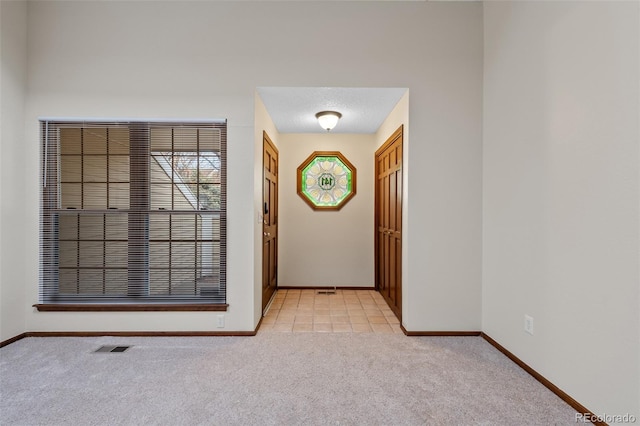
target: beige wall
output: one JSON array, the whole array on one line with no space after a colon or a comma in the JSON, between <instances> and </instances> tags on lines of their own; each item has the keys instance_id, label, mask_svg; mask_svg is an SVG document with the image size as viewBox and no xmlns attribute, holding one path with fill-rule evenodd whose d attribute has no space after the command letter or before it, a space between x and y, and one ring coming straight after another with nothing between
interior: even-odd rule
<instances>
[{"instance_id":1,"label":"beige wall","mask_svg":"<svg viewBox=\"0 0 640 426\"><path fill-rule=\"evenodd\" d=\"M375 139L373 135L364 134L280 134L280 180L279 265L278 281L280 286L304 286L325 287L329 286L374 287L373 251L374 247L374 221L373 186ZM357 194L338 211L314 211L297 193L296 180L298 167L315 151L340 151L357 169Z\"/></svg>"},{"instance_id":2,"label":"beige wall","mask_svg":"<svg viewBox=\"0 0 640 426\"><path fill-rule=\"evenodd\" d=\"M483 330L514 354L596 414L631 414L640 419L639 228L639 80L639 4L635 2L489 2L484 5L485 50L484 73L484 169ZM534 336L523 332L524 314L534 317Z\"/></svg>"},{"instance_id":3,"label":"beige wall","mask_svg":"<svg viewBox=\"0 0 640 426\"><path fill-rule=\"evenodd\" d=\"M280 152L279 142L280 135L261 98L257 92L255 92L254 108L255 112L254 139L254 188L256 188L254 196L254 221L257 225L254 229L254 240L257 242L254 245L254 258L259 261L257 266L254 271L254 292L253 297L254 307L253 312L254 316L253 321L255 326L258 324L262 316L262 269L263 231L262 227L263 223L262 209L263 197L263 132L266 132L270 139Z\"/></svg>"},{"instance_id":4,"label":"beige wall","mask_svg":"<svg viewBox=\"0 0 640 426\"><path fill-rule=\"evenodd\" d=\"M26 47L27 43L27 5L23 2L4 2L0 3L0 42L1 60L0 83L0 271L0 342L24 332L26 328L25 305L31 301L25 299L25 240L23 235L14 232L24 226L23 216L26 209L37 209L37 205L26 206L23 199L26 188L24 179L26 158L22 154L22 147L25 143L24 120L27 61Z\"/></svg>"},{"instance_id":5,"label":"beige wall","mask_svg":"<svg viewBox=\"0 0 640 426\"><path fill-rule=\"evenodd\" d=\"M425 310L417 306L404 325L411 330L479 329L480 317L473 312L459 316L459 295L476 292L480 287L480 274L459 266L480 264L481 215L480 172L482 69L482 8L480 3L398 2L159 2L89 2L45 1L29 3L28 40L28 92L26 108L26 139L31 143L18 146L7 142L24 157L25 191L20 192L26 210L22 224L11 229L10 238L24 239L24 267L12 268L26 292L25 310L27 330L49 331L64 330L216 330L216 313L134 313L116 316L108 313L38 313L30 306L38 300L38 116L170 118L228 118L228 304L225 330L252 330L257 321L261 266L261 225L258 220L262 190L260 165L261 139L256 138L255 87L264 86L408 87L411 91L411 141L408 165L421 184L410 194L405 232L430 237L408 239L405 278L407 297L415 295L430 304ZM330 57L317 54L328 42L335 46ZM379 32L390 23L402 23L398 31ZM107 19L112 25L94 25ZM326 32L326 22L331 22L332 31Z\"/></svg>"}]
</instances>

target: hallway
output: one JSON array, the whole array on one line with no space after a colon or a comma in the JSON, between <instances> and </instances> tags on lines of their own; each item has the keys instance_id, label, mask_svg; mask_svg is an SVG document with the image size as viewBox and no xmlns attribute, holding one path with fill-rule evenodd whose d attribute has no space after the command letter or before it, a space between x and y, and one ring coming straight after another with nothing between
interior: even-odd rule
<instances>
[{"instance_id":1,"label":"hallway","mask_svg":"<svg viewBox=\"0 0 640 426\"><path fill-rule=\"evenodd\" d=\"M336 290L336 294L324 294L315 289L283 289L278 291L266 315L263 319L259 331L294 332L346 332L369 333L402 333L399 321L378 292L374 290Z\"/></svg>"}]
</instances>

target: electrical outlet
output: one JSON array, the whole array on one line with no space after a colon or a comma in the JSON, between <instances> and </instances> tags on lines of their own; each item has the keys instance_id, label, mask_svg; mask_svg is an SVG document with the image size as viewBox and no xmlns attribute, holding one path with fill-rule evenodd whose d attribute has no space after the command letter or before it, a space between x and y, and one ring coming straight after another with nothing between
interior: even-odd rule
<instances>
[{"instance_id":1,"label":"electrical outlet","mask_svg":"<svg viewBox=\"0 0 640 426\"><path fill-rule=\"evenodd\" d=\"M224 315L221 314L217 316L217 328L224 328L225 324L225 319Z\"/></svg>"},{"instance_id":2,"label":"electrical outlet","mask_svg":"<svg viewBox=\"0 0 640 426\"><path fill-rule=\"evenodd\" d=\"M534 334L534 330L533 317L530 316L525 314L524 317L524 331L532 335Z\"/></svg>"}]
</instances>

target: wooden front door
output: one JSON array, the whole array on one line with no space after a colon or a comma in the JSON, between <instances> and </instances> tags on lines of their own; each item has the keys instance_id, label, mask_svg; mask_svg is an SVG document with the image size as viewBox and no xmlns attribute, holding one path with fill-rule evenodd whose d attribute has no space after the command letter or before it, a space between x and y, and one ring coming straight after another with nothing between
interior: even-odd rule
<instances>
[{"instance_id":1,"label":"wooden front door","mask_svg":"<svg viewBox=\"0 0 640 426\"><path fill-rule=\"evenodd\" d=\"M402 126L376 151L375 158L376 188L375 207L375 239L376 287L397 317L401 320L402 292L401 268L402 262L402 164L403 128Z\"/></svg>"},{"instance_id":2,"label":"wooden front door","mask_svg":"<svg viewBox=\"0 0 640 426\"><path fill-rule=\"evenodd\" d=\"M278 151L266 133L267 132L263 132L263 241L263 251L262 306L263 312L271 299L277 287L277 277L278 243L277 235L278 215Z\"/></svg>"}]
</instances>

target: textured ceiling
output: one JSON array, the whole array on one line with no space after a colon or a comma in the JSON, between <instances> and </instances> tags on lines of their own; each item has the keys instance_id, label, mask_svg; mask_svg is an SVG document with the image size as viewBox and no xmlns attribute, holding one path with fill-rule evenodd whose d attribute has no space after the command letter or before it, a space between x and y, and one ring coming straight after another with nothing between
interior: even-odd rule
<instances>
[{"instance_id":1,"label":"textured ceiling","mask_svg":"<svg viewBox=\"0 0 640 426\"><path fill-rule=\"evenodd\" d=\"M319 125L315 117L316 112L327 110L334 110L341 113L342 117L331 133L375 133L384 120L407 90L406 88L347 88L325 87L259 87L257 90L264 104L276 127L280 133L326 133Z\"/></svg>"}]
</instances>

